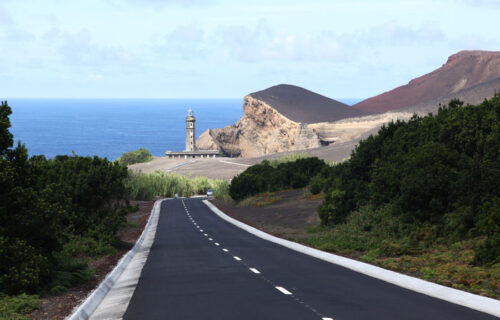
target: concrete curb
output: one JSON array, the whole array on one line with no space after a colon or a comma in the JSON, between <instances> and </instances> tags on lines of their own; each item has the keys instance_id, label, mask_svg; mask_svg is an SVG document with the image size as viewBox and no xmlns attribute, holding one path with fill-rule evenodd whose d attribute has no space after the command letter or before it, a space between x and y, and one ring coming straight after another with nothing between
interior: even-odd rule
<instances>
[{"instance_id":1,"label":"concrete curb","mask_svg":"<svg viewBox=\"0 0 500 320\"><path fill-rule=\"evenodd\" d=\"M153 208L147 223L140 237L132 249L123 256L115 267L100 284L82 303L73 310L72 314L65 318L68 320L87 320L97 308L128 265L134 256L140 249L152 224L153 218L157 215L159 215L161 202L165 199L156 201Z\"/></svg>"},{"instance_id":2,"label":"concrete curb","mask_svg":"<svg viewBox=\"0 0 500 320\"><path fill-rule=\"evenodd\" d=\"M343 257L315 249L290 241L273 236L230 217L225 214L207 200L203 200L204 204L208 206L216 215L234 225L254 235L263 239L283 246L298 252L332 263L386 282L420 293L489 314L500 317L500 301L447 287L378 267L365 263Z\"/></svg>"}]
</instances>

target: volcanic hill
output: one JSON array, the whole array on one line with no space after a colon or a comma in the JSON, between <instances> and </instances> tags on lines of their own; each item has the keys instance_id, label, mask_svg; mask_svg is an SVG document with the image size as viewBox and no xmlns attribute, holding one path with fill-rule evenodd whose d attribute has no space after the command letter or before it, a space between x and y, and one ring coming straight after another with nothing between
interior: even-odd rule
<instances>
[{"instance_id":1,"label":"volcanic hill","mask_svg":"<svg viewBox=\"0 0 500 320\"><path fill-rule=\"evenodd\" d=\"M302 123L312 123L341 120L341 119L366 115L364 111L355 109L345 104L297 86L284 84L280 84L261 91L251 93L250 96L267 104L272 107L278 112L287 118L295 122Z\"/></svg>"},{"instance_id":2,"label":"volcanic hill","mask_svg":"<svg viewBox=\"0 0 500 320\"><path fill-rule=\"evenodd\" d=\"M480 51L461 51L450 56L443 66L432 72L412 80L407 84L360 102L353 108L371 113L378 113L393 110L405 109L419 112L417 105L429 111L429 103L437 106L439 102L444 104L454 97L464 100L469 103L476 103L493 95L495 89L500 88L500 52Z\"/></svg>"},{"instance_id":3,"label":"volcanic hill","mask_svg":"<svg viewBox=\"0 0 500 320\"><path fill-rule=\"evenodd\" d=\"M224 128L205 131L197 141L197 146L202 149L216 149L229 156L253 157L274 153L317 148L335 143L354 143L377 131L383 124L395 120L409 120L414 113L422 115L432 112L436 112L440 104L447 104L452 98L458 98L466 103L475 104L493 96L496 91L500 91L500 52L474 51L462 51L449 57L448 61L439 69L411 81L405 85L363 101L352 107L302 88L290 85L279 85L244 96L244 115L238 122Z\"/></svg>"},{"instance_id":4,"label":"volcanic hill","mask_svg":"<svg viewBox=\"0 0 500 320\"><path fill-rule=\"evenodd\" d=\"M272 153L316 148L332 143L331 139L323 137L317 130L310 127L313 123L328 121L334 121L350 117L358 117L366 113L363 111L354 109L342 103L296 86L282 84L245 96L243 108L244 112L243 117L233 125L220 129L207 130L201 135L196 144L199 149L215 149L229 156L253 157Z\"/></svg>"}]
</instances>

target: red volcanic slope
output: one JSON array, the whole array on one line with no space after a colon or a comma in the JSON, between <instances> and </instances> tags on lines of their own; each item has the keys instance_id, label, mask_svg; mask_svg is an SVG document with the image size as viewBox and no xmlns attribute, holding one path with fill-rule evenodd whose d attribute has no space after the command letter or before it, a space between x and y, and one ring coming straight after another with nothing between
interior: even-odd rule
<instances>
[{"instance_id":1,"label":"red volcanic slope","mask_svg":"<svg viewBox=\"0 0 500 320\"><path fill-rule=\"evenodd\" d=\"M496 79L500 79L500 52L478 51L462 51L449 57L447 62L440 68L430 73L410 81L407 85L401 86L392 90L365 100L355 105L354 108L372 113L382 112L404 108L428 101L455 94L483 83L491 81Z\"/></svg>"}]
</instances>

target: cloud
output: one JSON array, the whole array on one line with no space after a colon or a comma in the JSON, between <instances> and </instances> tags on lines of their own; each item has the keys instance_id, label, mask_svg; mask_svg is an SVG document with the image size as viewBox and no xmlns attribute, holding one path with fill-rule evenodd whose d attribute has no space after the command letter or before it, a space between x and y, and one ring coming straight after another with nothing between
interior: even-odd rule
<instances>
[{"instance_id":1,"label":"cloud","mask_svg":"<svg viewBox=\"0 0 500 320\"><path fill-rule=\"evenodd\" d=\"M155 9L162 9L168 6L177 6L188 7L201 6L210 5L216 2L216 0L128 0L125 2L135 5L143 7L151 7ZM118 5L122 5L124 1L114 0L109 0L113 3Z\"/></svg>"},{"instance_id":2,"label":"cloud","mask_svg":"<svg viewBox=\"0 0 500 320\"><path fill-rule=\"evenodd\" d=\"M203 29L198 24L191 24L193 25L180 26L169 32L163 37L164 43L156 48L156 51L161 55L159 56L184 60L189 60L204 57L208 52L207 43Z\"/></svg>"},{"instance_id":3,"label":"cloud","mask_svg":"<svg viewBox=\"0 0 500 320\"><path fill-rule=\"evenodd\" d=\"M455 0L460 3L464 3L468 5L479 6L493 7L500 8L500 3L497 1L499 0Z\"/></svg>"},{"instance_id":4,"label":"cloud","mask_svg":"<svg viewBox=\"0 0 500 320\"><path fill-rule=\"evenodd\" d=\"M92 42L92 37L90 31L86 29L82 29L76 33L62 32L58 27L54 27L42 37L45 44L56 48L56 52L61 56L66 64L92 66L101 67L106 65L128 64L134 61L134 57L127 53L121 47L108 46L99 44Z\"/></svg>"},{"instance_id":5,"label":"cloud","mask_svg":"<svg viewBox=\"0 0 500 320\"><path fill-rule=\"evenodd\" d=\"M8 13L6 9L1 6L0 7L0 25L11 25L13 24L13 20L9 13Z\"/></svg>"},{"instance_id":6,"label":"cloud","mask_svg":"<svg viewBox=\"0 0 500 320\"><path fill-rule=\"evenodd\" d=\"M101 80L105 77L101 74L90 74L89 73L88 78L95 81L97 81Z\"/></svg>"},{"instance_id":7,"label":"cloud","mask_svg":"<svg viewBox=\"0 0 500 320\"><path fill-rule=\"evenodd\" d=\"M27 31L14 26L10 27L7 27L1 36L1 38L6 40L12 43L24 43L33 41L37 38L31 33Z\"/></svg>"},{"instance_id":8,"label":"cloud","mask_svg":"<svg viewBox=\"0 0 500 320\"><path fill-rule=\"evenodd\" d=\"M394 45L410 43L430 43L438 41L442 41L445 37L442 31L438 27L436 23L430 22L424 23L421 27L414 28L400 25L393 21L371 28L368 33L366 33L362 36L363 40L372 43L394 44Z\"/></svg>"},{"instance_id":9,"label":"cloud","mask_svg":"<svg viewBox=\"0 0 500 320\"><path fill-rule=\"evenodd\" d=\"M254 28L250 28L242 26L235 26L220 28L217 33L217 37L218 44L226 50L228 55L237 60L252 62L257 62L265 60L295 61L300 60L318 61L333 60L342 60L349 59L345 49L352 45L350 38L348 37L324 31L307 33L295 33L284 30L275 30L270 27L265 20L261 20Z\"/></svg>"}]
</instances>

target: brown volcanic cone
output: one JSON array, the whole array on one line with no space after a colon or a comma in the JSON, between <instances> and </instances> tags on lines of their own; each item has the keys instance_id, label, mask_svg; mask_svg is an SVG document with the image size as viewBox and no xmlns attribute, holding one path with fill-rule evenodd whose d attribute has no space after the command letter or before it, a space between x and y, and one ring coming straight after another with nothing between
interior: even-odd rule
<instances>
[{"instance_id":1,"label":"brown volcanic cone","mask_svg":"<svg viewBox=\"0 0 500 320\"><path fill-rule=\"evenodd\" d=\"M500 78L500 52L476 51L462 51L449 57L447 62L440 68L430 73L410 81L407 85L402 86L374 97L367 99L355 105L354 108L372 113L381 112L405 108L431 101L438 100L443 97L452 96L466 90L486 83L490 83L494 82ZM493 91L488 94L493 95Z\"/></svg>"},{"instance_id":2,"label":"brown volcanic cone","mask_svg":"<svg viewBox=\"0 0 500 320\"><path fill-rule=\"evenodd\" d=\"M364 111L355 109L345 104L310 91L303 88L291 85L282 84L260 91L249 94L251 97L264 102L292 121L303 123L313 123L333 121L351 117L358 117L366 114Z\"/></svg>"}]
</instances>

